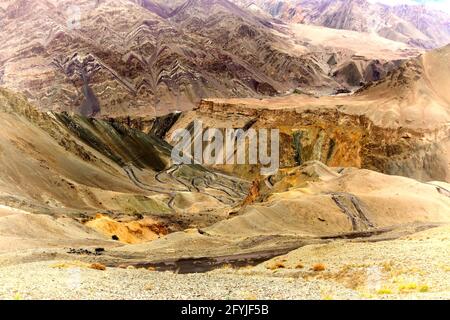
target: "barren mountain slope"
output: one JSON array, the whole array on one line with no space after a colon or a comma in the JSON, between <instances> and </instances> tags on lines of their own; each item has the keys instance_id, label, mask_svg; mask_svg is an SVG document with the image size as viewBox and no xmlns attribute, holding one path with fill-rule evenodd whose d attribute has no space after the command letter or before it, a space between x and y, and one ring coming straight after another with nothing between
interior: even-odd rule
<instances>
[{"instance_id":1,"label":"barren mountain slope","mask_svg":"<svg viewBox=\"0 0 450 320\"><path fill-rule=\"evenodd\" d=\"M129 257L131 263L151 264L160 261L175 261L180 257L216 257L210 262L218 263L234 256L238 259L238 254L243 259L252 257L256 259L294 247L299 247L309 243L319 243L332 239L359 238L370 237L382 239L394 238L441 223L450 223L450 200L447 189L430 184L421 183L407 178L385 175L367 170L329 168L318 162L310 162L301 167L283 170L266 181L260 181L257 188L258 192L254 202L243 207L234 216L205 228L174 233L153 242L114 248L103 258L108 262L119 261L125 256ZM180 259L180 267L184 267Z\"/></svg>"},{"instance_id":2,"label":"barren mountain slope","mask_svg":"<svg viewBox=\"0 0 450 320\"><path fill-rule=\"evenodd\" d=\"M147 135L112 122L54 113L40 113L25 100L8 91L0 89L0 122L2 129L0 140L0 213L1 237L16 237L16 240L3 242L10 249L14 242L23 247L58 246L59 239L66 244L77 237L70 234L77 234L79 238L73 245L84 243L88 240L111 239L112 235L120 236L119 240L134 242L149 239L191 226L204 226L228 216L228 211L241 202L248 186L245 181L219 174L199 166L189 167L172 165L170 156L171 146L153 135ZM22 223L33 225L33 232L24 234L22 229L13 227ZM90 226L99 232L90 234L80 223L93 222ZM55 236L49 237L46 230L55 230ZM62 223L64 217L71 221L69 225Z\"/></svg>"},{"instance_id":3,"label":"barren mountain slope","mask_svg":"<svg viewBox=\"0 0 450 320\"><path fill-rule=\"evenodd\" d=\"M0 219L0 257L1 277L0 294L4 297L20 294L26 298L65 298L90 297L103 299L136 298L140 299L190 297L205 298L241 297L278 298L383 298L384 292L392 293L388 298L448 298L448 261L445 254L448 250L448 227L440 224L450 222L449 184L436 185L420 183L411 179L385 175L367 170L329 168L318 162L311 162L300 167L283 170L266 181L259 181L254 199L228 219L203 228L190 229L170 234L149 242L126 245L108 240L102 235L67 218L55 220L47 216L13 213ZM68 279L81 284L76 297L72 290L66 290ZM104 288L93 295L88 288L99 286ZM39 283L29 272L39 273ZM100 278L97 270L107 265ZM224 288L218 291L216 283L221 283ZM219 268L207 274L200 274L213 268ZM176 273L157 272L170 269ZM255 267L247 266L260 263Z\"/></svg>"},{"instance_id":4,"label":"barren mountain slope","mask_svg":"<svg viewBox=\"0 0 450 320\"><path fill-rule=\"evenodd\" d=\"M369 84L355 94L331 97L314 97L298 94L267 99L211 99L203 101L196 110L184 113L168 133L167 139L176 128L186 128L194 119L203 121L205 126L225 128L278 128L281 132L281 140L280 153L282 166L290 166L310 160L319 160L331 166L353 166L377 170L386 173L412 177L423 181L436 180L450 181L449 153L450 139L450 111L448 91L448 84L450 45L407 62L392 72L383 80Z\"/></svg>"},{"instance_id":5,"label":"barren mountain slope","mask_svg":"<svg viewBox=\"0 0 450 320\"><path fill-rule=\"evenodd\" d=\"M393 7L392 11L395 15L412 24L413 25L430 39L437 45L447 45L450 41L450 19L449 14L435 10L430 10L425 6L398 5Z\"/></svg>"},{"instance_id":6,"label":"barren mountain slope","mask_svg":"<svg viewBox=\"0 0 450 320\"><path fill-rule=\"evenodd\" d=\"M404 5L392 6L361 0L298 0L294 1L250 0L233 0L243 7L258 9L286 22L308 24L332 28L374 33L389 39L409 44L417 47L430 49L445 45L450 42L450 18L448 14L422 5Z\"/></svg>"},{"instance_id":7,"label":"barren mountain slope","mask_svg":"<svg viewBox=\"0 0 450 320\"><path fill-rule=\"evenodd\" d=\"M385 175L366 170L330 168L318 162L306 163L303 167L282 170L274 176L254 182L250 192L248 182L198 166L173 166L169 157L171 147L151 134L147 135L110 121L105 121L51 112L40 113L21 97L2 89L0 93L0 120L3 130L0 140L0 215L0 264L22 261L44 260L57 257L101 262L116 266L120 264L155 265L162 268L172 268L183 257L224 257L210 264L208 268L235 258L235 254L242 254L244 259L265 259L309 243L320 243L331 237L345 237L378 236L395 237L449 221L449 186L444 183L421 183L410 179ZM106 252L95 254L91 246L106 248ZM20 225L32 226L33 231ZM188 259L186 268L191 268Z\"/></svg>"},{"instance_id":8,"label":"barren mountain slope","mask_svg":"<svg viewBox=\"0 0 450 320\"><path fill-rule=\"evenodd\" d=\"M232 0L236 3L253 11L268 14L273 17L281 20L287 22L297 23L301 23L304 18L302 12L302 8L300 4L293 1L273 0Z\"/></svg>"},{"instance_id":9,"label":"barren mountain slope","mask_svg":"<svg viewBox=\"0 0 450 320\"><path fill-rule=\"evenodd\" d=\"M191 108L202 98L257 97L274 95L298 88L324 90L330 93L344 86L353 86L373 79L374 70L381 77L395 66L390 60L398 60L415 54L409 46L400 46L394 42L386 44L373 37L373 45L377 50L362 50L348 45L355 39L342 40L334 47L332 41L315 42L268 17L241 8L226 0L203 1L199 0L165 2L112 0L96 2L85 0L52 1L48 0L16 0L3 3L0 21L0 84L25 95L42 110L72 111L89 116L150 116ZM362 63L363 72L358 79L350 83L337 72L341 65L355 60L356 65ZM377 49L387 46L391 48L383 52ZM354 57L355 53L364 57Z\"/></svg>"},{"instance_id":10,"label":"barren mountain slope","mask_svg":"<svg viewBox=\"0 0 450 320\"><path fill-rule=\"evenodd\" d=\"M385 175L368 170L348 169L330 169L318 162L306 163L303 167L283 170L259 183L254 194L255 201L243 209L237 218L220 222L205 230L209 235L226 234L228 230L234 230L233 237L265 234L278 235L292 234L309 236L356 231L360 231L412 222L447 222L450 218L448 188L425 184L406 178ZM404 210L407 203L408 210Z\"/></svg>"},{"instance_id":11,"label":"barren mountain slope","mask_svg":"<svg viewBox=\"0 0 450 320\"><path fill-rule=\"evenodd\" d=\"M252 96L260 94L272 94L298 82L297 78L304 75L309 82L310 72L300 65L308 62L271 48L279 39L271 34L270 22L261 21L226 1L189 1L169 14L164 14L152 6L144 8L129 1L113 0L95 4L91 1L66 1L62 2L41 0L27 1L17 0L6 7L2 20L1 40L3 44L0 54L3 85L25 93L44 109L69 110L80 111L84 114L153 114L154 107L158 106L162 112L190 107L201 97L224 96ZM70 29L67 11L75 4L81 7L81 21ZM272 61L266 61L268 56L272 56ZM246 49L242 50L243 40Z\"/></svg>"}]
</instances>

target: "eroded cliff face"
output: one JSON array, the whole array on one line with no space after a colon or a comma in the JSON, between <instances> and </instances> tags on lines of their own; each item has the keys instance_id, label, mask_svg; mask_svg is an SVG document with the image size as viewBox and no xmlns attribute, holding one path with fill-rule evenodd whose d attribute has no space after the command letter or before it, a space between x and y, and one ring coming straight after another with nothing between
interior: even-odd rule
<instances>
[{"instance_id":1,"label":"eroded cliff face","mask_svg":"<svg viewBox=\"0 0 450 320\"><path fill-rule=\"evenodd\" d=\"M448 43L450 32L448 25L448 14L442 11L436 10L427 6L413 5L399 5L384 3L362 0L358 1L328 0L295 0L291 1L263 0L231 0L236 4L249 8L257 12L261 12L286 22L309 24L338 29L342 29L376 33L385 38L403 42L415 46L425 48L434 48Z\"/></svg>"},{"instance_id":2,"label":"eroded cliff face","mask_svg":"<svg viewBox=\"0 0 450 320\"><path fill-rule=\"evenodd\" d=\"M203 101L194 111L183 113L166 137L170 143L170 134L176 129L191 127L194 120L202 121L204 127L258 129L280 129L280 167L292 167L313 160L317 160L331 167L354 167L374 170L384 173L409 177L424 181L437 180L449 181L449 165L447 161L447 151L450 144L450 128L446 126L432 130L423 130L401 127L393 129L377 126L364 115L347 114L337 109L318 109L302 111L281 109L277 110L249 108L238 104L217 103L212 101ZM225 170L249 177L258 176L259 170L254 166L220 166Z\"/></svg>"},{"instance_id":3,"label":"eroded cliff face","mask_svg":"<svg viewBox=\"0 0 450 320\"><path fill-rule=\"evenodd\" d=\"M166 134L179 118L182 113L171 113L158 117L134 117L130 116L124 117L104 118L111 123L116 123L120 125L123 125L129 128L135 129L147 134L151 134L161 139L163 139Z\"/></svg>"},{"instance_id":4,"label":"eroded cliff face","mask_svg":"<svg viewBox=\"0 0 450 320\"><path fill-rule=\"evenodd\" d=\"M110 117L153 117L180 110L189 110L205 97L255 97L279 95L299 88L319 94L328 94L353 87L384 75L392 66L393 61L417 55L416 50L408 46L371 40L370 44L378 48L375 52L348 47L354 38L340 37L345 43L331 43L327 41L311 42L310 38L317 38L314 33L296 32L269 17L263 17L249 10L244 10L226 1L186 1L174 4L169 8L166 1L160 5L153 2L112 0L108 1L74 0L56 1L37 0L28 1L15 0L0 2L0 84L6 88L22 93L41 110L75 112L85 116ZM77 26L72 26L71 8L80 8L80 20L73 18Z\"/></svg>"},{"instance_id":5,"label":"eroded cliff face","mask_svg":"<svg viewBox=\"0 0 450 320\"><path fill-rule=\"evenodd\" d=\"M247 182L220 174L201 166L182 166L173 164L171 158L171 146L151 132L147 134L127 126L115 120L100 120L66 113L40 112L22 96L0 87L0 126L2 130L0 137L0 205L28 212L52 215L56 217L65 216L82 220L91 219L99 213L109 218L139 219L145 216L151 216L152 220L160 221L160 215L171 214L175 217L170 223L174 228L207 225L213 220L224 218L232 206L240 203L247 192ZM155 121L154 131L164 130L164 118ZM214 210L215 214L208 215L203 219L203 214ZM99 223L109 225L110 220ZM178 217L179 212L187 217Z\"/></svg>"},{"instance_id":6,"label":"eroded cliff face","mask_svg":"<svg viewBox=\"0 0 450 320\"><path fill-rule=\"evenodd\" d=\"M384 173L409 177L424 181L435 180L450 181L450 98L448 89L450 85L448 75L450 71L448 61L450 45L405 62L390 72L384 79L371 83L352 95L327 96L319 97L303 94L294 94L281 97L254 99L213 99L203 100L195 110L183 114L168 134L169 142L171 132L178 128L189 128L194 120L203 121L203 128L280 129L280 167L289 167L298 165L311 160L317 160L331 167L355 167L375 170ZM255 176L259 171L250 166L237 166L224 169Z\"/></svg>"}]
</instances>

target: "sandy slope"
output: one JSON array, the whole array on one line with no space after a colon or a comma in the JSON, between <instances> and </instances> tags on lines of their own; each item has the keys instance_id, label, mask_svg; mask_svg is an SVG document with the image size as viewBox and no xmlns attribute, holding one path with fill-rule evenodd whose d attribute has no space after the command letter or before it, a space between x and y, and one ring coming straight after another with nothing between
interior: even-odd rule
<instances>
[{"instance_id":1,"label":"sandy slope","mask_svg":"<svg viewBox=\"0 0 450 320\"><path fill-rule=\"evenodd\" d=\"M234 216L201 229L174 233L155 241L113 249L105 259L111 262L126 254L136 262L144 259L149 262L180 257L194 257L223 256L263 251L273 251L320 241L327 238L338 238L344 234L353 233L357 237L381 234L380 238L395 238L431 226L435 223L450 223L450 198L438 190L436 186L401 177L390 176L366 170L348 169L340 173L331 170L318 163L309 163L302 167L283 171L272 179L274 186L268 189L266 182L261 181L253 204L244 207Z\"/></svg>"},{"instance_id":2,"label":"sandy slope","mask_svg":"<svg viewBox=\"0 0 450 320\"><path fill-rule=\"evenodd\" d=\"M153 239L170 232L190 227L204 226L227 217L227 212L245 196L246 181L222 175L218 175L200 166L195 167L171 166L170 145L152 136L108 121L94 120L66 114L40 113L23 98L0 88L0 124L2 131L0 138L0 236L3 240L0 246L1 250L14 251L13 243L19 248L64 246L68 245L81 246L89 244L103 246L102 242L115 236L125 243ZM93 220L90 225L100 233L93 237L82 224L95 218L100 213L109 218ZM61 224L60 218L66 218L69 223Z\"/></svg>"},{"instance_id":3,"label":"sandy slope","mask_svg":"<svg viewBox=\"0 0 450 320\"><path fill-rule=\"evenodd\" d=\"M266 234L292 234L310 236L370 229L372 227L384 227L412 222L450 222L450 198L439 193L436 187L405 178L385 175L366 170L348 169L331 178L323 178L318 171L322 169L320 163L316 163L317 169L306 166L300 169L286 170L272 180L278 181L266 194L262 191L264 201L260 203L255 203L242 210L242 214L235 218L221 222L204 230L213 235L225 235L230 230L234 230L233 237L245 237ZM266 184L262 182L260 189L264 188ZM309 178L306 174L312 174L314 178ZM342 213L347 210L347 215Z\"/></svg>"},{"instance_id":4,"label":"sandy slope","mask_svg":"<svg viewBox=\"0 0 450 320\"><path fill-rule=\"evenodd\" d=\"M59 218L57 219L47 215L43 215L26 213L13 213L7 216L0 216L0 253L36 249L90 246L111 247L117 245L112 241L108 241L108 238L81 224L70 218Z\"/></svg>"},{"instance_id":5,"label":"sandy slope","mask_svg":"<svg viewBox=\"0 0 450 320\"><path fill-rule=\"evenodd\" d=\"M389 40L373 33L368 32L364 33L348 30L335 29L318 26L303 24L291 24L289 26L297 39L309 42L313 45L333 47L337 50L351 50L354 54L373 59L382 59L391 60L409 58L415 53L419 53L420 51L400 42ZM364 43L360 40L364 37Z\"/></svg>"},{"instance_id":6,"label":"sandy slope","mask_svg":"<svg viewBox=\"0 0 450 320\"><path fill-rule=\"evenodd\" d=\"M229 215L225 212L215 212L222 217L213 221L211 214L198 212L198 219L205 225L167 234L168 231L176 231L148 219L138 220L121 218L121 223L104 217L91 221L85 226L68 218L58 218L32 214L14 213L0 218L2 242L0 264L6 264L54 259L80 259L92 262L99 261L109 266L128 265L153 265L163 262L176 261L181 258L196 258L207 257L220 258L220 264L238 259L248 259L249 263L274 256L308 244L325 243L333 239L357 238L361 242L365 239L384 240L397 238L444 223L450 223L450 198L446 192L448 184L429 184L402 177L389 176L367 170L349 169L331 169L314 161L302 167L285 170L271 178L271 187L264 181L260 182L247 205ZM95 246L108 249L99 256L69 253L67 247L91 248ZM175 221L196 217L193 213L183 215L173 213L166 215ZM122 243L110 240L114 234L121 238ZM28 251L14 252L19 247Z\"/></svg>"}]
</instances>

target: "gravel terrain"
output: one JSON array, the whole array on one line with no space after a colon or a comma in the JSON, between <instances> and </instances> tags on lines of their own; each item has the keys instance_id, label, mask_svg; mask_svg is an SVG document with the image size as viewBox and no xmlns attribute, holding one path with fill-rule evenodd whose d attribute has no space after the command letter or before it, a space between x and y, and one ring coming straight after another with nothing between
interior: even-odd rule
<instances>
[{"instance_id":1,"label":"gravel terrain","mask_svg":"<svg viewBox=\"0 0 450 320\"><path fill-rule=\"evenodd\" d=\"M335 241L328 244L311 245L300 248L289 253L272 259L252 268L252 274L270 274L282 277L297 277L310 280L324 280L340 284L359 293L362 298L389 299L450 299L450 226L446 225L403 237L395 240L371 242L357 242ZM324 269L318 272L314 268Z\"/></svg>"},{"instance_id":2,"label":"gravel terrain","mask_svg":"<svg viewBox=\"0 0 450 320\"><path fill-rule=\"evenodd\" d=\"M67 266L58 267L62 262L38 262L0 268L0 299L137 299L269 299L324 299L331 285L319 280L307 281L300 279L263 276L241 275L231 270L217 271L199 274L175 274L171 272L156 272L144 269L130 269L108 268L104 271L91 269L67 262ZM358 298L358 295L342 286L338 286L337 290L342 297Z\"/></svg>"},{"instance_id":3,"label":"gravel terrain","mask_svg":"<svg viewBox=\"0 0 450 320\"><path fill-rule=\"evenodd\" d=\"M277 257L253 267L234 268L227 266L205 273L180 274L172 272L160 272L143 268L137 269L133 267L113 268L90 262L84 262L73 260L52 260L37 262L20 262L0 267L0 299L204 299L364 299L450 299L450 225L431 229L394 240L371 242L336 241L326 244L308 245L284 255Z\"/></svg>"}]
</instances>

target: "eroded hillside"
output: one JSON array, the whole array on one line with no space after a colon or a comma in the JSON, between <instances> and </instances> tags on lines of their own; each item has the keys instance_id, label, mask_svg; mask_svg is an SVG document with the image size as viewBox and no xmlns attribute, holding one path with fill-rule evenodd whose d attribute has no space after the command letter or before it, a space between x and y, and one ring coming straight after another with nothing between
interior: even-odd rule
<instances>
[{"instance_id":1,"label":"eroded hillside","mask_svg":"<svg viewBox=\"0 0 450 320\"><path fill-rule=\"evenodd\" d=\"M0 138L0 159L2 166L0 173L0 206L5 219L31 219L29 213L49 215L44 220L46 225L56 224L57 219L66 218L84 223L103 216L126 222L151 218L153 222L143 221L142 228L164 233L194 226L204 226L228 216L228 211L240 203L248 185L245 181L219 174L200 166L189 167L173 165L170 156L171 146L159 138L128 128L117 123L49 112L41 113L28 103L24 98L2 89L0 93L0 120L2 127L2 134ZM115 233L107 228L112 222L101 220L105 226L105 240ZM36 217L36 235L45 237Z\"/></svg>"},{"instance_id":2,"label":"eroded hillside","mask_svg":"<svg viewBox=\"0 0 450 320\"><path fill-rule=\"evenodd\" d=\"M406 62L397 69L388 74L384 80L370 83L353 95L333 97L313 97L299 94L268 99L232 99L226 100L216 99L204 100L196 110L184 113L167 135L168 140L174 129L187 127L195 120L203 121L206 127L233 128L279 128L281 133L280 153L282 166L288 167L311 160L318 160L331 166L355 167L375 170L389 174L406 176L424 181L435 180L449 181L449 146L450 142L448 80L450 47L447 46ZM239 172L257 173L255 168L247 167ZM233 167L228 169L239 170Z\"/></svg>"},{"instance_id":3,"label":"eroded hillside","mask_svg":"<svg viewBox=\"0 0 450 320\"><path fill-rule=\"evenodd\" d=\"M328 41L318 43L301 36L301 32L292 32L286 25L243 9L226 0L170 2L171 6L151 1L140 2L124 0L99 1L82 1L19 0L2 3L0 40L3 44L0 49L0 84L17 92L23 93L39 108L45 110L74 112L88 116L154 116L192 108L203 98L221 97L225 98L273 96L300 88L317 92L332 93L339 89L357 87L371 80L380 78L396 66L396 61L414 55L417 51L405 45L373 38L374 48L388 48L375 54L362 55L357 48L345 48L354 40L344 38L336 45Z\"/></svg>"}]
</instances>

